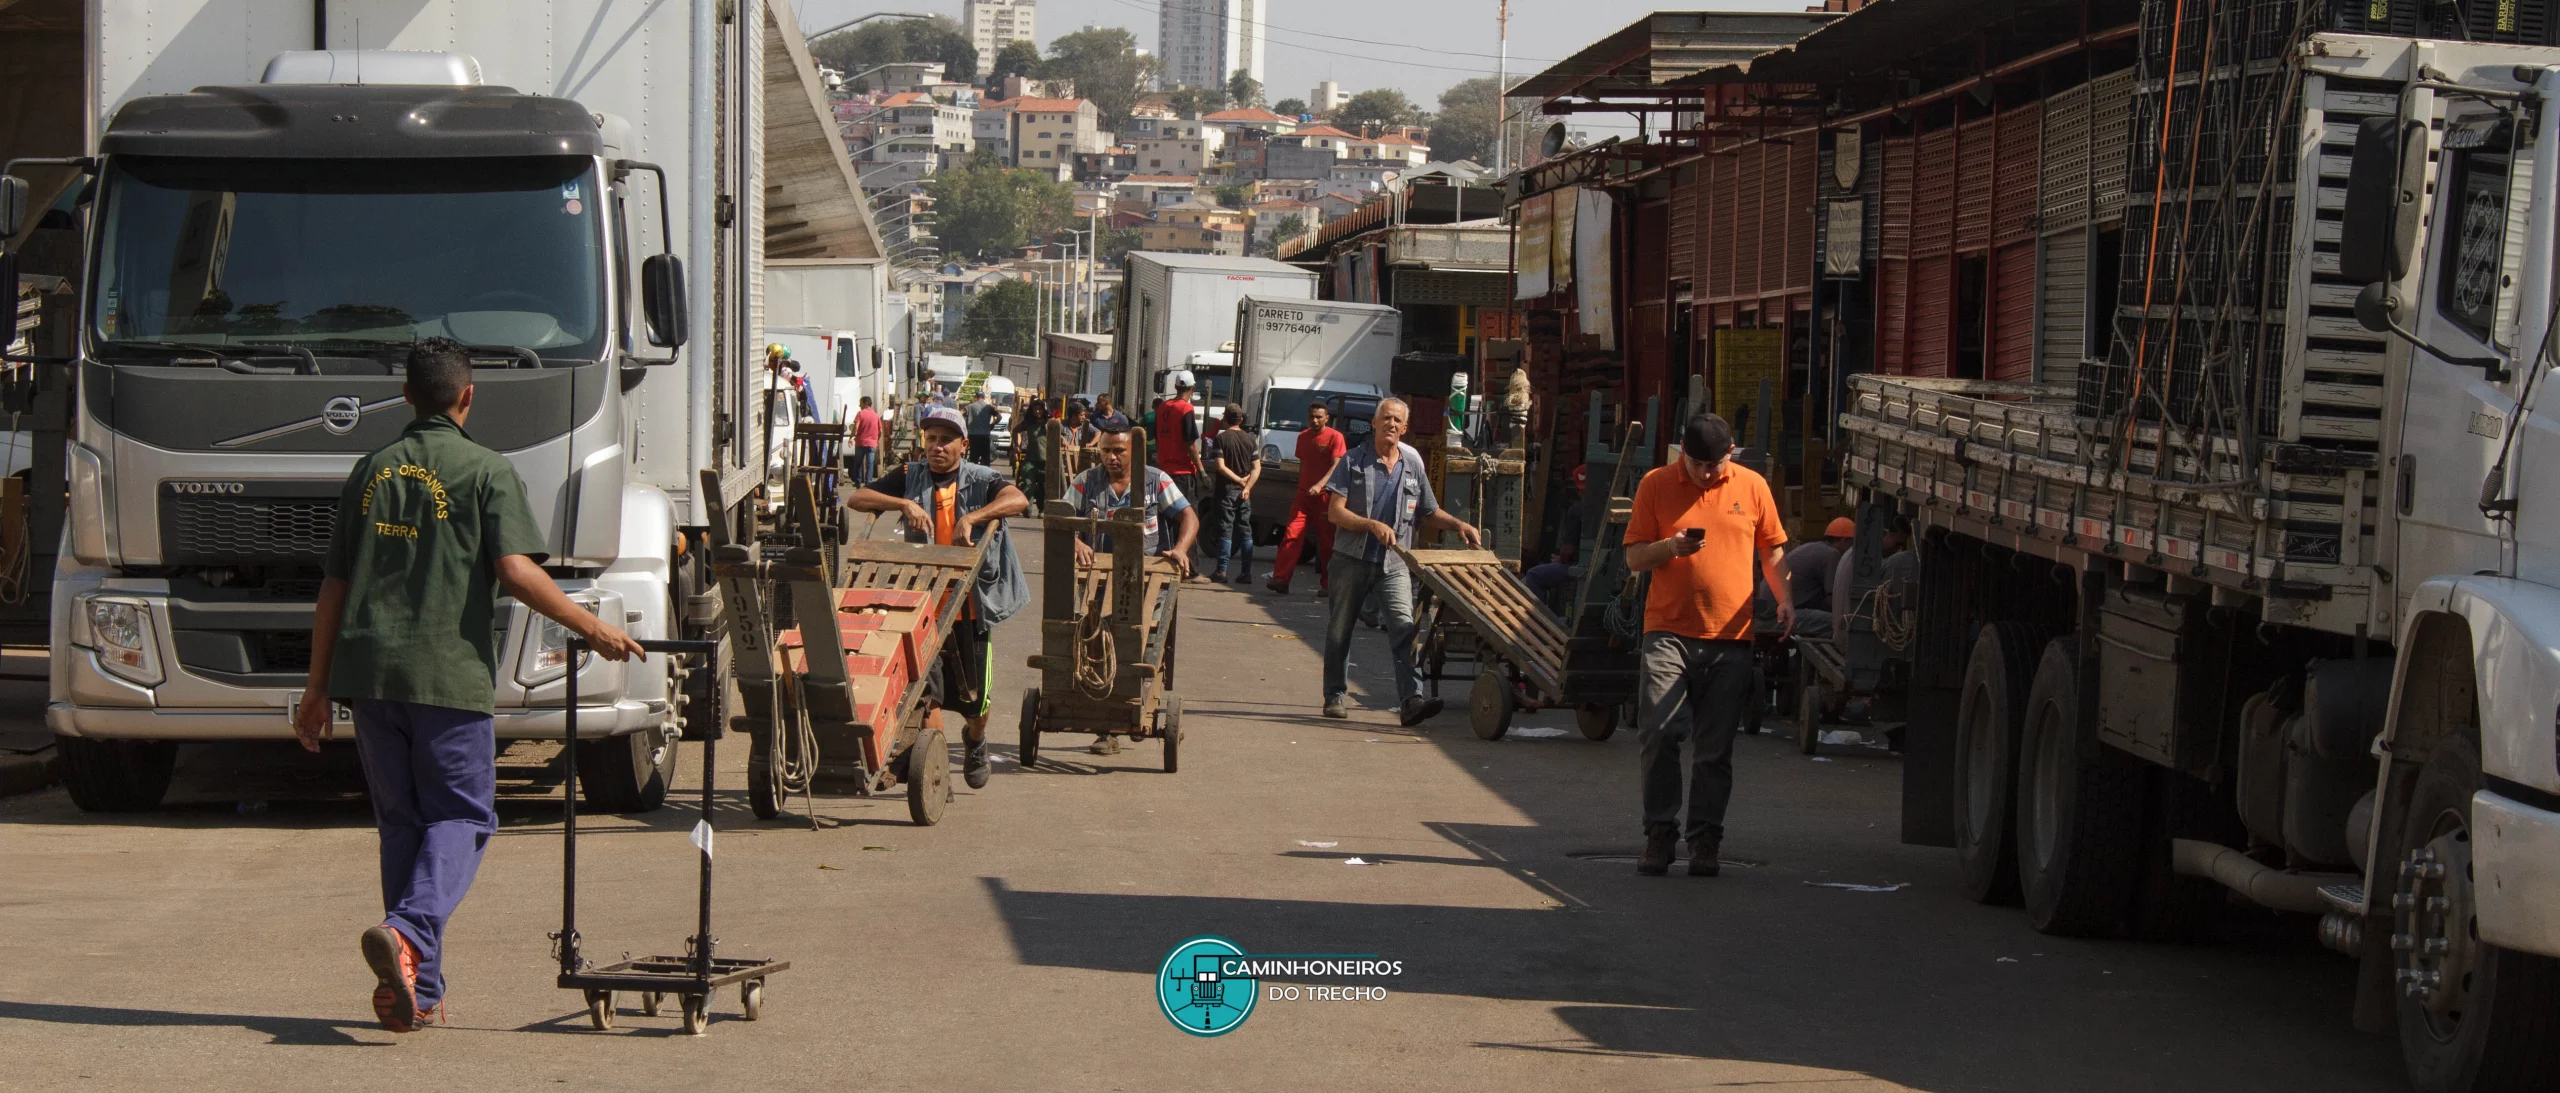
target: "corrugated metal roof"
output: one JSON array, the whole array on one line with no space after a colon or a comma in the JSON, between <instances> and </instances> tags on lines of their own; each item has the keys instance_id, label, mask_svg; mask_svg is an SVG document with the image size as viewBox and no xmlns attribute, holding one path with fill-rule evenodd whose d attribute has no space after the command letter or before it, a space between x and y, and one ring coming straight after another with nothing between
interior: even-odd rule
<instances>
[{"instance_id":1,"label":"corrugated metal roof","mask_svg":"<svg viewBox=\"0 0 2560 1093\"><path fill-rule=\"evenodd\" d=\"M1682 87L1724 83L1822 84L1870 76L1930 52L1977 37L1990 27L2030 18L2048 23L2043 39L2069 34L2080 25L2083 0L1872 0L1865 7L1816 30L1793 43L1738 62L1717 65L1677 80ZM2139 0L2100 0L2087 4L2089 28L2105 28L2129 22L2138 14Z\"/></svg>"},{"instance_id":2,"label":"corrugated metal roof","mask_svg":"<svg viewBox=\"0 0 2560 1093\"><path fill-rule=\"evenodd\" d=\"M1772 13L1694 12L1656 12L1602 39L1513 87L1512 95L1554 98L1570 95L1588 97L1649 93L1662 85L1710 68L1745 62L1765 52L1787 46L1844 16L1828 12Z\"/></svg>"}]
</instances>

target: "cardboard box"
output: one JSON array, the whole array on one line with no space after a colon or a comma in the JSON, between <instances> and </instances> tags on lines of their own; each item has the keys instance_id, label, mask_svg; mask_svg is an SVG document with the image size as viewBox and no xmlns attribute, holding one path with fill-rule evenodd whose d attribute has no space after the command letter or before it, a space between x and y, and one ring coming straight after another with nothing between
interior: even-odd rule
<instances>
[{"instance_id":1,"label":"cardboard box","mask_svg":"<svg viewBox=\"0 0 2560 1093\"><path fill-rule=\"evenodd\" d=\"M926 606L929 596L923 591L850 588L842 591L839 600L839 610L848 612L866 608L914 608Z\"/></svg>"}]
</instances>

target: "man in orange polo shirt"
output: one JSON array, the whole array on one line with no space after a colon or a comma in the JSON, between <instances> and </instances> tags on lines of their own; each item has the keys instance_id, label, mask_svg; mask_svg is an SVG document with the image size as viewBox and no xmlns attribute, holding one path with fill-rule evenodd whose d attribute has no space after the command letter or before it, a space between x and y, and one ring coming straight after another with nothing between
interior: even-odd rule
<instances>
[{"instance_id":1,"label":"man in orange polo shirt","mask_svg":"<svg viewBox=\"0 0 2560 1093\"><path fill-rule=\"evenodd\" d=\"M1686 835L1692 876L1714 876L1732 784L1731 756L1736 730L1754 695L1751 635L1755 565L1775 595L1780 625L1791 632L1795 624L1794 600L1781 559L1787 535L1764 477L1730 459L1736 449L1731 426L1712 413L1690 419L1672 464L1646 473L1635 494L1624 554L1630 570L1651 574L1641 646L1638 724L1646 843L1636 867L1644 875L1666 874L1674 855L1674 839ZM1684 821L1680 754L1682 739L1690 741L1689 789Z\"/></svg>"}]
</instances>

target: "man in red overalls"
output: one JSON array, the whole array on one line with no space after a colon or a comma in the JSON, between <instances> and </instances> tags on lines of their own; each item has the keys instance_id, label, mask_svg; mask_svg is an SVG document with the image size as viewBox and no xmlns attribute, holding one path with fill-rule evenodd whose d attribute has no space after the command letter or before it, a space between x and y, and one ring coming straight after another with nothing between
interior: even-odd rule
<instances>
[{"instance_id":1,"label":"man in red overalls","mask_svg":"<svg viewBox=\"0 0 2560 1093\"><path fill-rule=\"evenodd\" d=\"M1333 549L1334 528L1327 515L1326 484L1337 461L1347 452L1344 435L1330 426L1330 411L1323 403L1315 403L1307 411L1307 426L1297 437L1295 456L1300 465L1299 486L1294 498L1293 512L1277 554L1271 580L1264 586L1272 592L1285 596L1310 532L1316 544L1308 560L1318 576L1320 595L1327 591L1327 569Z\"/></svg>"}]
</instances>

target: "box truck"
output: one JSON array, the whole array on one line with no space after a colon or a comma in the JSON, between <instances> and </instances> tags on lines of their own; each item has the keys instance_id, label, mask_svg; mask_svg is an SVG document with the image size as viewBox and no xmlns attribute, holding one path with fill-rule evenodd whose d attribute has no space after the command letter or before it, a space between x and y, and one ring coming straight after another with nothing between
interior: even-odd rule
<instances>
[{"instance_id":1,"label":"box truck","mask_svg":"<svg viewBox=\"0 0 2560 1093\"><path fill-rule=\"evenodd\" d=\"M1237 304L1234 388L1248 424L1260 437L1264 470L1254 492L1253 507L1257 535L1273 540L1288 520L1296 491L1300 488L1296 443L1310 407L1322 402L1333 413L1336 428L1365 437L1377 402L1386 395L1403 328L1403 314L1393 307L1363 303L1247 296Z\"/></svg>"},{"instance_id":2,"label":"box truck","mask_svg":"<svg viewBox=\"0 0 2560 1093\"><path fill-rule=\"evenodd\" d=\"M706 554L698 537L763 478L748 436L761 377L762 142L768 47L816 86L804 52L771 46L766 3L630 5L593 0L462 0L429 8L370 0L111 0L76 6L69 54L47 54L52 87L25 120L51 130L15 141L0 210L12 258L84 275L66 353L34 366L78 383L68 414L68 507L52 584L49 725L60 737L60 772L77 804L95 811L152 808L165 792L177 741L290 738L288 711L306 682L315 595L345 473L405 426L401 369L411 344L432 336L462 341L480 366L473 437L510 459L529 487L552 572L571 596L643 639L716 633L716 601L687 563ZM686 674L666 659L569 664L564 630L509 602L495 687L498 737L556 739L574 678L583 794L601 808L650 809L663 798L685 719L723 716L716 668Z\"/></svg>"},{"instance_id":3,"label":"box truck","mask_svg":"<svg viewBox=\"0 0 2560 1093\"><path fill-rule=\"evenodd\" d=\"M1236 396L1232 381L1238 303L1246 296L1309 300L1315 296L1315 273L1269 259L1136 251L1128 255L1116 346L1122 356L1111 394L1134 417L1143 417L1156 401L1171 394L1170 377L1177 371L1190 370L1201 388L1196 402L1224 404Z\"/></svg>"}]
</instances>

